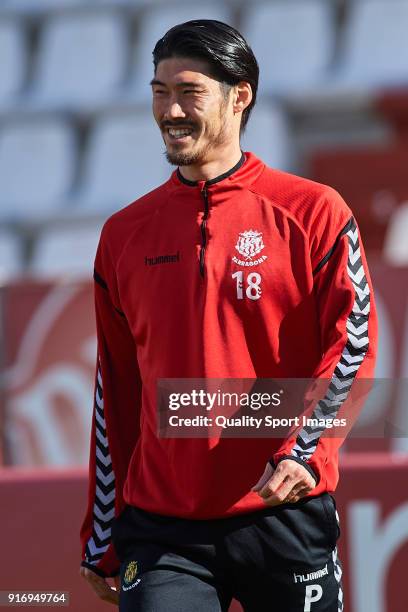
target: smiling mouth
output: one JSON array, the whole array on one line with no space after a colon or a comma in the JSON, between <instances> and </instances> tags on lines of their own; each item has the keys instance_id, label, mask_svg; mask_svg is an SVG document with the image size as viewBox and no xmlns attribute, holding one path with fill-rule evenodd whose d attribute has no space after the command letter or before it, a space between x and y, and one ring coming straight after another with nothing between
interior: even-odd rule
<instances>
[{"instance_id":1,"label":"smiling mouth","mask_svg":"<svg viewBox=\"0 0 408 612\"><path fill-rule=\"evenodd\" d=\"M194 132L193 128L177 128L172 127L168 128L164 128L171 141L180 141L187 140L190 135Z\"/></svg>"}]
</instances>

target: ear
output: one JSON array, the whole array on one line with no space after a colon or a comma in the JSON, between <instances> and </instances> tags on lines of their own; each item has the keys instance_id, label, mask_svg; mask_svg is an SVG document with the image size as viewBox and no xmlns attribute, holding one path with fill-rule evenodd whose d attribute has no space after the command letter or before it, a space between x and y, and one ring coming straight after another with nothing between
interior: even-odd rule
<instances>
[{"instance_id":1,"label":"ear","mask_svg":"<svg viewBox=\"0 0 408 612\"><path fill-rule=\"evenodd\" d=\"M251 102L253 97L251 85L247 82L243 81L234 86L233 101L233 108L234 114L241 113L249 106Z\"/></svg>"}]
</instances>

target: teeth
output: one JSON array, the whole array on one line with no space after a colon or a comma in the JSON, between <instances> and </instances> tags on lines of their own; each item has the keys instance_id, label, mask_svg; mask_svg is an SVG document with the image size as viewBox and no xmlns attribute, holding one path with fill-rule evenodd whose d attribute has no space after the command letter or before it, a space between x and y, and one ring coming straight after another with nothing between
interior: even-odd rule
<instances>
[{"instance_id":1,"label":"teeth","mask_svg":"<svg viewBox=\"0 0 408 612\"><path fill-rule=\"evenodd\" d=\"M178 129L170 128L169 130L169 134L177 138L180 137L186 136L192 133L192 130L190 129Z\"/></svg>"}]
</instances>

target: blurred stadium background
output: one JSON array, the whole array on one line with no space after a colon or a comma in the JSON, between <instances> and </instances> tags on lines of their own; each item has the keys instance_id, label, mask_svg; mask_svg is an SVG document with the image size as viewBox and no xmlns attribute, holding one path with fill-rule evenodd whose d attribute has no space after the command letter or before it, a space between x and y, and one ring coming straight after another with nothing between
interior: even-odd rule
<instances>
[{"instance_id":1,"label":"blurred stadium background","mask_svg":"<svg viewBox=\"0 0 408 612\"><path fill-rule=\"evenodd\" d=\"M346 609L355 612L407 612L408 593L404 583L408 557L408 391L405 382L408 371L408 0L211 0L177 2L160 0L0 0L0 450L2 557L0 571L0 590L70 590L72 611L109 609L107 604L98 602L78 577L79 551L78 533L86 501L86 480L95 354L92 284L93 259L101 225L108 215L166 179L171 170L162 154L163 145L150 113L151 52L157 39L172 25L193 18L216 18L236 26L247 38L259 60L261 73L259 101L244 136L243 149L254 151L269 164L329 184L338 189L353 210L360 225L377 294L380 323L379 357L376 377L391 381L364 410L361 419L365 433L346 442L342 451L342 478L337 497L343 524L341 552L345 565Z\"/></svg>"}]
</instances>

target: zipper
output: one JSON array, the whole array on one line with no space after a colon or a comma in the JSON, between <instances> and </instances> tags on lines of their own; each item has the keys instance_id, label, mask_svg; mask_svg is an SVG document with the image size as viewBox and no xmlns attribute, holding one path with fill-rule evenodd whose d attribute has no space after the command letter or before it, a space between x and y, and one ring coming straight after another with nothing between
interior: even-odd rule
<instances>
[{"instance_id":1,"label":"zipper","mask_svg":"<svg viewBox=\"0 0 408 612\"><path fill-rule=\"evenodd\" d=\"M205 184L202 190L202 194L204 201L204 213L201 224L201 244L199 264L200 266L200 273L203 278L204 276L205 253L207 242L207 232L206 234L207 221L209 213L209 207L207 187Z\"/></svg>"}]
</instances>

